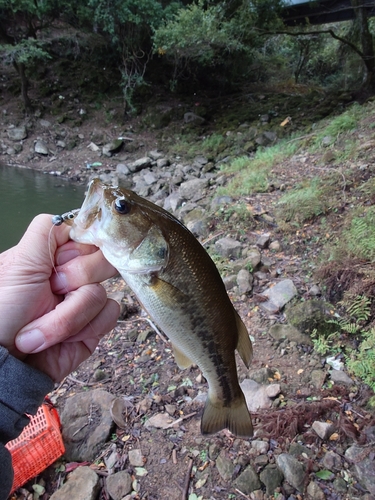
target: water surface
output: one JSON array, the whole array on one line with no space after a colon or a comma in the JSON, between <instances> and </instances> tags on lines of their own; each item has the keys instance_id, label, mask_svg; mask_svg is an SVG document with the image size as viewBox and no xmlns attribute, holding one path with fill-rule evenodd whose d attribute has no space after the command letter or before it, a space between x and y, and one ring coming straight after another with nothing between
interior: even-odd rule
<instances>
[{"instance_id":1,"label":"water surface","mask_svg":"<svg viewBox=\"0 0 375 500\"><path fill-rule=\"evenodd\" d=\"M60 214L72 209L80 207L84 198L85 186L74 184L57 177L27 169L0 165L0 252L16 244L21 237L34 216L40 213Z\"/></svg>"}]
</instances>

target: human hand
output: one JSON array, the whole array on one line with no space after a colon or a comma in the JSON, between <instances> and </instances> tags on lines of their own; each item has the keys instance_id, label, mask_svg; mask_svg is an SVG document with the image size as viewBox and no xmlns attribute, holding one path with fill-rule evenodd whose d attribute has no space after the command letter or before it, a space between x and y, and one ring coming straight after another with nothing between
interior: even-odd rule
<instances>
[{"instance_id":1,"label":"human hand","mask_svg":"<svg viewBox=\"0 0 375 500\"><path fill-rule=\"evenodd\" d=\"M106 293L100 282L118 273L105 259L100 250L93 246L79 244L69 240L69 227L65 225L52 228L51 215L42 214L36 217L32 222L18 245L0 254L0 345L6 347L12 355L49 375L53 380L58 381L71 372L94 351L100 339L115 326L119 312L119 305L114 301L107 298Z\"/></svg>"}]
</instances>

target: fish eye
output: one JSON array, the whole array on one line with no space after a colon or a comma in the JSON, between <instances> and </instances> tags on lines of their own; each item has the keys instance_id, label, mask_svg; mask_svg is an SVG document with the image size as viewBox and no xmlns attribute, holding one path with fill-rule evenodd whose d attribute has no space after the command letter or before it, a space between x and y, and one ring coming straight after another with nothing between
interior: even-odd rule
<instances>
[{"instance_id":1,"label":"fish eye","mask_svg":"<svg viewBox=\"0 0 375 500\"><path fill-rule=\"evenodd\" d=\"M127 214L130 212L131 206L124 198L117 198L114 202L114 207L117 213L122 214L122 215Z\"/></svg>"}]
</instances>

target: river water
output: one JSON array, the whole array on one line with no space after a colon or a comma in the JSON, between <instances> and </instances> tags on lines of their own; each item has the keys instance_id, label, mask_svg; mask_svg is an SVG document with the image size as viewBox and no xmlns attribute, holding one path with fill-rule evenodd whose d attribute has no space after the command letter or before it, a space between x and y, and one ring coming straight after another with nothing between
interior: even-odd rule
<instances>
[{"instance_id":1,"label":"river water","mask_svg":"<svg viewBox=\"0 0 375 500\"><path fill-rule=\"evenodd\" d=\"M0 252L16 244L35 215L42 213L61 214L69 210L80 207L84 198L85 186L74 184L57 177L27 169L0 165Z\"/></svg>"}]
</instances>

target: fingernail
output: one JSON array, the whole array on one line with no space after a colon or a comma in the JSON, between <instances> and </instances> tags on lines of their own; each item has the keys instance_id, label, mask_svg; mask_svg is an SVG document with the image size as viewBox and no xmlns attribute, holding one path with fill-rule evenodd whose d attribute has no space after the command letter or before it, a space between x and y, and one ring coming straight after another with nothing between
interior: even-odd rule
<instances>
[{"instance_id":1,"label":"fingernail","mask_svg":"<svg viewBox=\"0 0 375 500\"><path fill-rule=\"evenodd\" d=\"M55 284L58 285L59 290L63 290L65 294L68 286L68 282L66 274L62 272L57 272L56 275L56 279Z\"/></svg>"},{"instance_id":2,"label":"fingernail","mask_svg":"<svg viewBox=\"0 0 375 500\"><path fill-rule=\"evenodd\" d=\"M30 331L19 334L16 338L16 344L18 349L22 352L27 353L31 353L35 352L41 348L45 343L45 338L42 332L38 328Z\"/></svg>"},{"instance_id":3,"label":"fingernail","mask_svg":"<svg viewBox=\"0 0 375 500\"><path fill-rule=\"evenodd\" d=\"M81 255L80 251L76 249L71 249L69 250L65 250L58 254L56 263L58 264L56 265L62 265L75 258Z\"/></svg>"}]
</instances>

